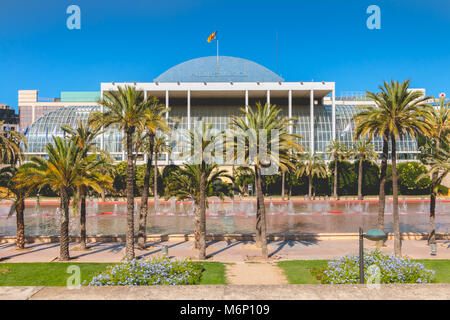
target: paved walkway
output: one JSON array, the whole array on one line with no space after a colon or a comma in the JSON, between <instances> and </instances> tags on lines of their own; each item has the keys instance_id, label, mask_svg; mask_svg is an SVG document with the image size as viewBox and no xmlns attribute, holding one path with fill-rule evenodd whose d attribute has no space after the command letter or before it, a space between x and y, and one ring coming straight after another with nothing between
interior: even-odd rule
<instances>
[{"instance_id":1,"label":"paved walkway","mask_svg":"<svg viewBox=\"0 0 450 320\"><path fill-rule=\"evenodd\" d=\"M450 284L411 284L409 285L381 285L377 287L372 287L365 285L245 285L210 285L188 286L159 286L137 287L84 287L71 290L65 287L0 287L0 300L6 299L25 300L91 300L95 299L108 300L114 299L127 300L255 300L337 300L450 300Z\"/></svg>"},{"instance_id":2,"label":"paved walkway","mask_svg":"<svg viewBox=\"0 0 450 320\"><path fill-rule=\"evenodd\" d=\"M313 241L276 241L268 243L269 255L269 261L286 260L332 259L347 254L358 254L358 241L352 240L315 240ZM59 254L59 243L35 243L26 245L27 249L17 250L14 244L0 244L0 262L46 262L57 261ZM210 241L207 248L207 259L211 261L232 262L259 261L260 252L251 241L238 241L234 242L220 241ZM125 243L95 243L89 244L90 250L86 251L76 251L77 243L72 243L70 253L75 262L118 262L122 260L125 254ZM450 259L450 240L438 241L438 253L435 257L430 255L430 249L425 240L404 240L402 247L403 254L415 259ZM169 249L169 256L179 258L190 257L195 260L198 252L193 248L193 242L183 241L181 242L157 242L149 243L149 247L145 250L136 249L136 256L141 257L149 257L160 255L162 245L167 245ZM387 246L381 250L388 253L393 253L393 241L387 241ZM365 249L374 249L374 242L365 241Z\"/></svg>"},{"instance_id":3,"label":"paved walkway","mask_svg":"<svg viewBox=\"0 0 450 320\"><path fill-rule=\"evenodd\" d=\"M275 265L271 263L249 262L239 262L232 264L226 264L226 273L227 279L229 284L234 285L265 285L288 284L288 282L282 270Z\"/></svg>"}]
</instances>

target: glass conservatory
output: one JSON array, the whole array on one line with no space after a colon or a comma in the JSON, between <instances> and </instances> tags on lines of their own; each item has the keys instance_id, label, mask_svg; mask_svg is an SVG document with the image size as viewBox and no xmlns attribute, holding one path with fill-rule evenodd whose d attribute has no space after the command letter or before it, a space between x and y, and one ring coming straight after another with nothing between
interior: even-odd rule
<instances>
[{"instance_id":1,"label":"glass conservatory","mask_svg":"<svg viewBox=\"0 0 450 320\"><path fill-rule=\"evenodd\" d=\"M87 121L90 113L100 111L100 106L73 106L59 109L39 118L30 128L26 134L28 141L27 155L46 155L45 145L52 141L53 136L65 137L65 133L61 128L64 123L76 128L78 120ZM315 106L314 121L314 148L316 153L324 153L329 143L332 139L332 114L330 105ZM336 138L341 142L350 147L354 142L353 133L355 124L352 119L355 112L355 106L349 105L337 105L336 110ZM111 127L95 140L100 148L103 139L103 149L111 154L116 160L120 161L124 159L123 140L123 133L115 128ZM239 107L237 106L230 112L225 112L223 108L217 108L215 113L210 107L204 114L196 110L194 124L203 121L210 123L219 130L227 130L231 114L239 114ZM293 133L302 136L301 142L304 146L305 150L309 150L310 142L310 115L308 107L293 107L293 114L294 122ZM399 159L414 159L417 153L417 142L413 139L407 137L397 142ZM169 123L172 128L186 127L186 117L178 113L169 114ZM379 137L372 141L378 154L382 152L382 141Z\"/></svg>"}]
</instances>

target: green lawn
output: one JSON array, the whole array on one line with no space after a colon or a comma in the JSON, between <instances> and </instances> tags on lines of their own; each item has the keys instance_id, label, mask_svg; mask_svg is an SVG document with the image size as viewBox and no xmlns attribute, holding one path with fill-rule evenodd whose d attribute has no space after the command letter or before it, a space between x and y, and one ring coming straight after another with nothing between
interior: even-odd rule
<instances>
[{"instance_id":1,"label":"green lawn","mask_svg":"<svg viewBox=\"0 0 450 320\"><path fill-rule=\"evenodd\" d=\"M0 263L0 286L65 286L68 278L72 275L67 272L67 268L72 265L76 265L80 267L81 275L81 283L92 278L96 274L102 272L108 264L102 263L62 263L55 262L51 263Z\"/></svg>"},{"instance_id":2,"label":"green lawn","mask_svg":"<svg viewBox=\"0 0 450 320\"><path fill-rule=\"evenodd\" d=\"M326 267L328 260L295 260L293 261L284 261L278 262L278 266L283 270L290 284L318 284L321 282L314 275L320 272L322 268ZM450 260L413 260L419 262L424 263L426 268L434 270L436 273L436 282L441 283L450 283Z\"/></svg>"},{"instance_id":3,"label":"green lawn","mask_svg":"<svg viewBox=\"0 0 450 320\"><path fill-rule=\"evenodd\" d=\"M72 265L76 265L80 267L81 275L81 283L88 281L95 275L103 271L109 264L103 263L64 263L55 262L51 263L0 263L0 286L65 286L68 278L72 275L67 272L67 268ZM226 284L225 267L222 263L214 262L202 262L201 264L205 270L203 272L200 284Z\"/></svg>"},{"instance_id":4,"label":"green lawn","mask_svg":"<svg viewBox=\"0 0 450 320\"><path fill-rule=\"evenodd\" d=\"M436 282L441 283L450 283L450 260L432 260L428 259L426 260L415 260L415 261L423 263L427 269L431 269L435 271L436 273Z\"/></svg>"},{"instance_id":5,"label":"green lawn","mask_svg":"<svg viewBox=\"0 0 450 320\"><path fill-rule=\"evenodd\" d=\"M290 284L320 284L320 281L313 276L314 270L319 270L327 265L328 260L293 260L291 261L281 261L276 264L284 271L284 272Z\"/></svg>"},{"instance_id":6,"label":"green lawn","mask_svg":"<svg viewBox=\"0 0 450 320\"><path fill-rule=\"evenodd\" d=\"M227 284L226 276L225 265L224 263L216 262L203 262L199 264L201 264L205 270L204 271L201 278L200 284Z\"/></svg>"}]
</instances>

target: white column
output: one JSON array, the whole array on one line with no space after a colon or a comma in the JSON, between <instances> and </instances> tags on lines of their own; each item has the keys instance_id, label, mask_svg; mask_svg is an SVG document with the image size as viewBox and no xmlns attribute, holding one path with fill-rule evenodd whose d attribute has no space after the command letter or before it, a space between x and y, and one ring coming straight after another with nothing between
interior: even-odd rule
<instances>
[{"instance_id":1,"label":"white column","mask_svg":"<svg viewBox=\"0 0 450 320\"><path fill-rule=\"evenodd\" d=\"M144 152L144 163L147 163L148 156L147 152ZM144 89L144 100L147 100L148 97L147 90ZM139 154L136 154L136 158L138 155Z\"/></svg>"},{"instance_id":2,"label":"white column","mask_svg":"<svg viewBox=\"0 0 450 320\"><path fill-rule=\"evenodd\" d=\"M100 140L100 146L101 150L104 150L104 131L101 135ZM100 108L102 114L104 111L104 107L102 104ZM101 99L102 101L104 96L103 91L103 89L101 92Z\"/></svg>"},{"instance_id":3,"label":"white column","mask_svg":"<svg viewBox=\"0 0 450 320\"><path fill-rule=\"evenodd\" d=\"M249 101L248 90L245 90L245 110L246 114L248 113ZM248 120L246 116L246 122L248 125Z\"/></svg>"},{"instance_id":4,"label":"white column","mask_svg":"<svg viewBox=\"0 0 450 320\"><path fill-rule=\"evenodd\" d=\"M248 90L245 90L245 109L246 113L248 112L249 100Z\"/></svg>"},{"instance_id":5,"label":"white column","mask_svg":"<svg viewBox=\"0 0 450 320\"><path fill-rule=\"evenodd\" d=\"M335 140L336 138L336 114L335 97L335 89L333 89L332 92L332 140Z\"/></svg>"},{"instance_id":6,"label":"white column","mask_svg":"<svg viewBox=\"0 0 450 320\"><path fill-rule=\"evenodd\" d=\"M188 130L192 129L191 128L190 114L191 104L191 92L189 89L187 92L187 116L188 126Z\"/></svg>"},{"instance_id":7,"label":"white column","mask_svg":"<svg viewBox=\"0 0 450 320\"><path fill-rule=\"evenodd\" d=\"M169 113L168 108L169 110L169 92L167 89L165 93L166 109L166 113L165 118L166 116L166 121L168 121Z\"/></svg>"},{"instance_id":8,"label":"white column","mask_svg":"<svg viewBox=\"0 0 450 320\"><path fill-rule=\"evenodd\" d=\"M267 90L267 104L270 104L270 90Z\"/></svg>"},{"instance_id":9,"label":"white column","mask_svg":"<svg viewBox=\"0 0 450 320\"><path fill-rule=\"evenodd\" d=\"M288 93L288 118L292 118L292 90L289 90ZM291 125L289 128L289 133L293 134L292 133L293 131L293 127Z\"/></svg>"},{"instance_id":10,"label":"white column","mask_svg":"<svg viewBox=\"0 0 450 320\"><path fill-rule=\"evenodd\" d=\"M314 152L314 90L310 90L310 153L313 154Z\"/></svg>"}]
</instances>

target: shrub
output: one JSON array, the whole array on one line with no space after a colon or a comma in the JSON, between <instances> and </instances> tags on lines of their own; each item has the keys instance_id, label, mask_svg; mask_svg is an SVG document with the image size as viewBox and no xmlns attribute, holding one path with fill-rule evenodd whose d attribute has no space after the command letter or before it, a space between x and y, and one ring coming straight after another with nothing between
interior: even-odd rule
<instances>
[{"instance_id":1,"label":"shrub","mask_svg":"<svg viewBox=\"0 0 450 320\"><path fill-rule=\"evenodd\" d=\"M254 186L255 178L254 171L249 167L240 166L235 169L234 177L235 187L239 188L240 192L249 194L248 193L248 186L250 185Z\"/></svg>"},{"instance_id":2,"label":"shrub","mask_svg":"<svg viewBox=\"0 0 450 320\"><path fill-rule=\"evenodd\" d=\"M399 187L401 194L410 195L425 194L429 194L431 185L431 180L429 177L423 178L418 181L416 181L419 176L428 172L425 166L417 162L406 162L398 164L398 173Z\"/></svg>"},{"instance_id":3,"label":"shrub","mask_svg":"<svg viewBox=\"0 0 450 320\"><path fill-rule=\"evenodd\" d=\"M386 195L391 195L393 194L393 190L392 171L392 166L391 164L387 164L386 173L385 192Z\"/></svg>"},{"instance_id":4,"label":"shrub","mask_svg":"<svg viewBox=\"0 0 450 320\"><path fill-rule=\"evenodd\" d=\"M347 161L338 161L338 195L351 195L357 194L357 171L355 171L354 166L351 162ZM330 174L328 178L330 187L330 192L332 192L334 185L334 161L329 162L329 170Z\"/></svg>"},{"instance_id":5,"label":"shrub","mask_svg":"<svg viewBox=\"0 0 450 320\"><path fill-rule=\"evenodd\" d=\"M362 187L362 191L363 195L379 195L379 177L380 173L379 166L374 162L369 161L365 160L363 163L363 172ZM356 188L358 181L359 163L359 159L353 163L353 169L356 174Z\"/></svg>"},{"instance_id":6,"label":"shrub","mask_svg":"<svg viewBox=\"0 0 450 320\"><path fill-rule=\"evenodd\" d=\"M175 260L172 261L166 257L154 258L147 260L131 260L112 266L107 267L106 271L94 276L88 284L90 286L135 286L158 285L185 285L198 284L200 280L203 267L188 260L179 261Z\"/></svg>"},{"instance_id":7,"label":"shrub","mask_svg":"<svg viewBox=\"0 0 450 320\"><path fill-rule=\"evenodd\" d=\"M441 185L438 188L438 194L446 196L449 194L449 188L445 187L447 186Z\"/></svg>"},{"instance_id":8,"label":"shrub","mask_svg":"<svg viewBox=\"0 0 450 320\"><path fill-rule=\"evenodd\" d=\"M365 281L371 276L369 272L369 267L375 265L379 267L380 271L380 283L431 283L435 278L435 272L432 270L427 270L422 263L413 262L407 258L397 257L394 255L388 255L381 253L378 249L370 252L365 252L364 259ZM322 278L321 282L329 284L354 284L359 283L359 255L345 256L337 260L329 262L327 267L323 272Z\"/></svg>"}]
</instances>

